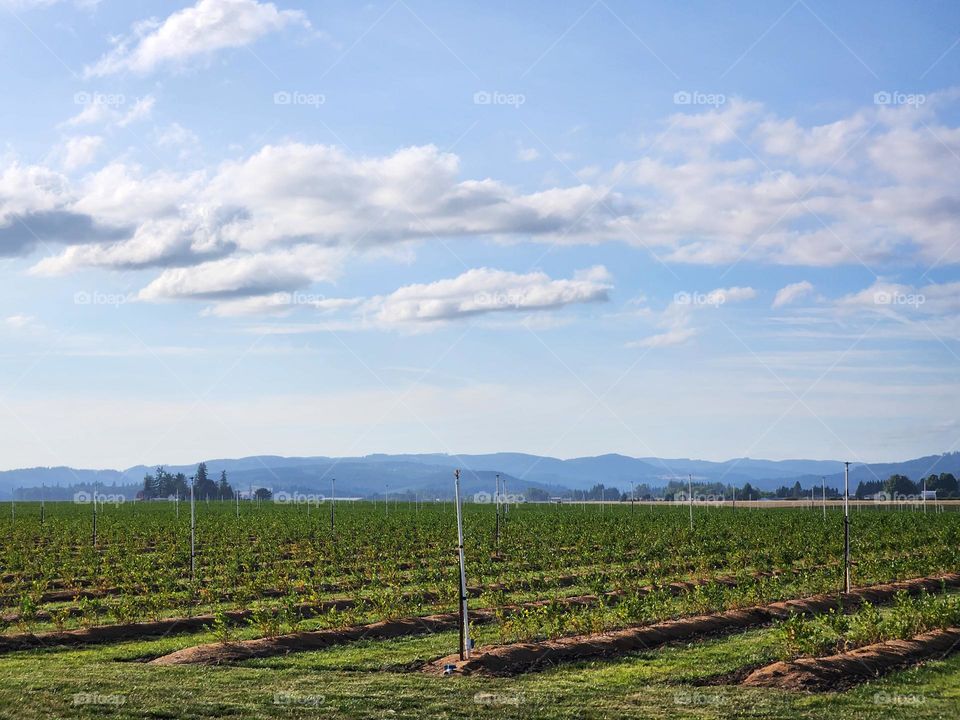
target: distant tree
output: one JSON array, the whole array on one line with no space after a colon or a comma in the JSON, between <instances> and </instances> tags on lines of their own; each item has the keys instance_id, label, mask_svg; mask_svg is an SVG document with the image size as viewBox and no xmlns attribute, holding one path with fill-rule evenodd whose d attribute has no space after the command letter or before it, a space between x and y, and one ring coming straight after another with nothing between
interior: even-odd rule
<instances>
[{"instance_id":1,"label":"distant tree","mask_svg":"<svg viewBox=\"0 0 960 720\"><path fill-rule=\"evenodd\" d=\"M260 500L268 500L272 499L272 493L269 489L265 488L258 488L254 494L254 498Z\"/></svg>"},{"instance_id":2,"label":"distant tree","mask_svg":"<svg viewBox=\"0 0 960 720\"><path fill-rule=\"evenodd\" d=\"M743 499L748 500L756 494L756 492L752 486L748 481L742 489L738 495Z\"/></svg>"},{"instance_id":3,"label":"distant tree","mask_svg":"<svg viewBox=\"0 0 960 720\"><path fill-rule=\"evenodd\" d=\"M914 495L918 494L917 486L908 477L898 474L893 474L883 483L883 489L887 496L891 498L901 496Z\"/></svg>"},{"instance_id":4,"label":"distant tree","mask_svg":"<svg viewBox=\"0 0 960 720\"><path fill-rule=\"evenodd\" d=\"M156 468L156 473L158 492L158 497L169 497L175 493L174 480L174 476L168 472L161 466Z\"/></svg>"},{"instance_id":5,"label":"distant tree","mask_svg":"<svg viewBox=\"0 0 960 720\"><path fill-rule=\"evenodd\" d=\"M142 498L146 500L152 499L158 497L158 490L159 492L158 482L155 476L150 474L146 474L143 483Z\"/></svg>"},{"instance_id":6,"label":"distant tree","mask_svg":"<svg viewBox=\"0 0 960 720\"><path fill-rule=\"evenodd\" d=\"M185 474L180 472L174 476L172 481L173 493L175 495L184 500L188 496L189 492L188 480Z\"/></svg>"},{"instance_id":7,"label":"distant tree","mask_svg":"<svg viewBox=\"0 0 960 720\"><path fill-rule=\"evenodd\" d=\"M233 495L233 491L227 479L227 474L226 470L222 470L219 482L217 487L219 499L230 499Z\"/></svg>"},{"instance_id":8,"label":"distant tree","mask_svg":"<svg viewBox=\"0 0 960 720\"><path fill-rule=\"evenodd\" d=\"M937 490L938 494L944 497L954 497L960 494L960 484L955 476L951 473L941 473L937 478L937 488L932 488ZM928 483L928 489L930 489Z\"/></svg>"},{"instance_id":9,"label":"distant tree","mask_svg":"<svg viewBox=\"0 0 960 720\"><path fill-rule=\"evenodd\" d=\"M885 491L885 486L884 482L878 480L876 481L861 481L859 482L854 496L858 499L862 499L873 496L880 492Z\"/></svg>"},{"instance_id":10,"label":"distant tree","mask_svg":"<svg viewBox=\"0 0 960 720\"><path fill-rule=\"evenodd\" d=\"M197 499L216 499L218 490L216 484L209 477L207 468L205 463L201 462L198 467L194 482L195 491Z\"/></svg>"},{"instance_id":11,"label":"distant tree","mask_svg":"<svg viewBox=\"0 0 960 720\"><path fill-rule=\"evenodd\" d=\"M530 501L537 502L548 501L550 497L549 493L541 488L529 487L526 491L526 499Z\"/></svg>"}]
</instances>

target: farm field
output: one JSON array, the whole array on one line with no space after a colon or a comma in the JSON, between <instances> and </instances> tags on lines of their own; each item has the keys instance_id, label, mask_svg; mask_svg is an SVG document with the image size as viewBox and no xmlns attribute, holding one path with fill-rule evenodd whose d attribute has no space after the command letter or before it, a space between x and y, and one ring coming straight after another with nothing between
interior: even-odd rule
<instances>
[{"instance_id":1,"label":"farm field","mask_svg":"<svg viewBox=\"0 0 960 720\"><path fill-rule=\"evenodd\" d=\"M95 548L91 505L46 503L17 505L9 513L0 551L3 630L0 640L0 712L6 717L576 717L636 716L887 717L908 707L914 717L949 717L960 713L960 654L944 651L853 686L812 693L742 683L752 672L774 663L816 657L960 625L958 558L960 515L954 508L862 506L851 511L854 588L933 577L928 583L878 588L842 601L842 514L838 508L776 508L696 506L691 531L687 507L665 505L515 505L501 518L499 541L493 505L464 505L467 576L476 655L481 658L570 644L646 629L656 630L702 616L737 620L726 629L672 636L640 648L548 658L509 672L443 676L436 664L457 651L457 568L455 511L452 503L338 503L333 530L328 505L197 503L195 578L191 581L189 508L158 502L108 505L98 511Z\"/></svg>"}]
</instances>

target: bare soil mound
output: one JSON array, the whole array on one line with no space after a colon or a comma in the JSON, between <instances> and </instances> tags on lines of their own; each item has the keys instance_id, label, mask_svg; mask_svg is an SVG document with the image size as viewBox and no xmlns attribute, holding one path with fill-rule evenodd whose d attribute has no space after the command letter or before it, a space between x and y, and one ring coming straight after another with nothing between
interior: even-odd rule
<instances>
[{"instance_id":1,"label":"bare soil mound","mask_svg":"<svg viewBox=\"0 0 960 720\"><path fill-rule=\"evenodd\" d=\"M505 676L523 673L562 663L622 655L654 648L671 642L706 636L736 632L758 627L793 614L820 614L839 607L845 611L853 610L866 600L875 603L890 602L899 590L915 594L923 590L936 591L945 585L953 587L960 586L960 573L854 589L850 594L821 595L711 614L674 620L598 634L575 636L533 643L517 643L492 647L475 652L470 659L462 661L455 654L425 666L424 673L445 674L447 668L452 667L454 673Z\"/></svg>"},{"instance_id":2,"label":"bare soil mound","mask_svg":"<svg viewBox=\"0 0 960 720\"><path fill-rule=\"evenodd\" d=\"M202 664L213 665L274 656L309 650L317 650L367 639L381 640L411 635L451 630L458 626L458 614L448 613L421 617L390 620L336 630L327 630L304 632L230 643L216 643L190 647L153 660L149 664L158 665Z\"/></svg>"},{"instance_id":3,"label":"bare soil mound","mask_svg":"<svg viewBox=\"0 0 960 720\"><path fill-rule=\"evenodd\" d=\"M770 687L787 690L814 692L820 692L844 690L857 684L880 677L890 672L931 659L943 657L960 649L960 628L949 628L925 633L908 640L895 640L878 643L835 655L817 658L804 658L793 661L775 663L754 671L743 680L743 685L758 687Z\"/></svg>"}]
</instances>

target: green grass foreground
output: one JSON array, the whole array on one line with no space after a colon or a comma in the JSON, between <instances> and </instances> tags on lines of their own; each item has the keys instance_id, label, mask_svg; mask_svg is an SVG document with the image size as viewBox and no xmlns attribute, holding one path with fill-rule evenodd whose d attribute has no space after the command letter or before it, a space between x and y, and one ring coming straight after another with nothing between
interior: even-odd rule
<instances>
[{"instance_id":1,"label":"green grass foreground","mask_svg":"<svg viewBox=\"0 0 960 720\"><path fill-rule=\"evenodd\" d=\"M947 718L960 716L960 655L894 674L843 694L803 695L714 683L739 668L767 663L777 658L775 631L768 629L671 647L615 660L579 664L509 679L436 678L411 670L418 662L450 652L456 646L456 634L449 633L385 642L373 642L226 667L153 667L142 661L188 645L213 641L213 635L200 634L87 649L54 649L17 653L0 658L0 717L7 718L398 718L689 718L749 717L754 718Z\"/></svg>"}]
</instances>

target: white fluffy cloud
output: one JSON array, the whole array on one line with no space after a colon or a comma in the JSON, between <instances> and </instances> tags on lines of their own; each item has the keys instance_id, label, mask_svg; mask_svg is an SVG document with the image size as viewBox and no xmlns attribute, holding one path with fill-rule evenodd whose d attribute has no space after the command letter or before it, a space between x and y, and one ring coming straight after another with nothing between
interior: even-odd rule
<instances>
[{"instance_id":1,"label":"white fluffy cloud","mask_svg":"<svg viewBox=\"0 0 960 720\"><path fill-rule=\"evenodd\" d=\"M304 13L297 10L279 10L272 2L260 3L255 0L199 0L196 5L177 11L162 21L153 19L137 23L129 36L118 40L115 49L84 70L87 77L110 75L124 71L146 74L165 64L180 64L197 57L206 57L219 50L245 46L265 35L291 25L310 26Z\"/></svg>"},{"instance_id":2,"label":"white fluffy cloud","mask_svg":"<svg viewBox=\"0 0 960 720\"><path fill-rule=\"evenodd\" d=\"M365 307L377 323L395 324L449 320L479 314L498 312L522 312L553 309L576 303L606 301L611 287L609 274L605 268L599 266L576 274L573 279L553 279L541 272L521 274L485 268L472 269L455 278L403 287L386 296L373 298Z\"/></svg>"},{"instance_id":3,"label":"white fluffy cloud","mask_svg":"<svg viewBox=\"0 0 960 720\"><path fill-rule=\"evenodd\" d=\"M349 312L349 317L340 319L341 326L357 328L423 328L472 316L496 313L530 313L555 310L569 305L608 301L613 280L605 267L596 266L575 273L571 279L554 279L542 272L518 273L488 268L471 269L456 277L433 282L407 285L388 294L365 298L328 298L304 292L279 292L257 297L219 300L208 310L209 314L225 317L264 314L286 315L298 305L325 314Z\"/></svg>"},{"instance_id":4,"label":"white fluffy cloud","mask_svg":"<svg viewBox=\"0 0 960 720\"><path fill-rule=\"evenodd\" d=\"M63 165L66 170L74 170L92 163L103 144L103 138L99 136L76 136L68 139L65 143Z\"/></svg>"},{"instance_id":5,"label":"white fluffy cloud","mask_svg":"<svg viewBox=\"0 0 960 720\"><path fill-rule=\"evenodd\" d=\"M800 281L800 282L788 284L782 288L777 292L772 305L773 308L778 308L792 303L807 295L813 291L813 285L808 281Z\"/></svg>"},{"instance_id":6,"label":"white fluffy cloud","mask_svg":"<svg viewBox=\"0 0 960 720\"><path fill-rule=\"evenodd\" d=\"M209 275L231 277L231 292L253 294L290 290L336 276L348 251L363 251L389 244L465 235L548 236L563 232L589 239L590 230L610 219L610 210L596 204L597 192L585 185L524 195L494 180L459 180L459 159L432 146L406 148L382 157L354 157L337 148L319 145L286 144L266 147L246 159L223 164L214 174L145 173L138 167L115 163L82 179L74 188L64 179L54 202L114 227L131 228L127 240L68 248L58 256L46 258L33 268L37 274L62 274L86 266L121 268L157 266L170 268L145 290L144 298L193 297ZM277 278L240 282L253 268Z\"/></svg>"},{"instance_id":7,"label":"white fluffy cloud","mask_svg":"<svg viewBox=\"0 0 960 720\"><path fill-rule=\"evenodd\" d=\"M113 162L80 178L67 178L43 166L0 165L0 236L23 213L57 212L59 225L50 222L50 244L58 241L53 229L68 224L73 230L63 251L36 264L34 273L66 273L86 267L158 269L159 275L143 289L143 299L258 296L295 290L340 276L349 253L404 249L451 238L481 236L500 240L590 244L618 241L654 251L663 261L726 265L740 261L818 266L897 260L944 265L960 261L959 165L943 144L960 156L960 130L938 121L938 109L955 99L951 93L930 97L921 111L870 109L822 127L809 128L765 115L760 105L735 101L720 109L673 118L683 141L665 154L652 153L591 176L591 182L525 193L494 178L463 178L458 156L430 145L407 147L385 155L362 156L328 145L295 143L269 144L245 157L193 172L150 172L129 163ZM97 135L77 140L64 167L75 169L96 159ZM867 136L849 147L848 160L834 168L807 169L865 132ZM20 238L10 241L8 253L30 251L32 244ZM735 139L755 143L756 158Z\"/></svg>"}]
</instances>

